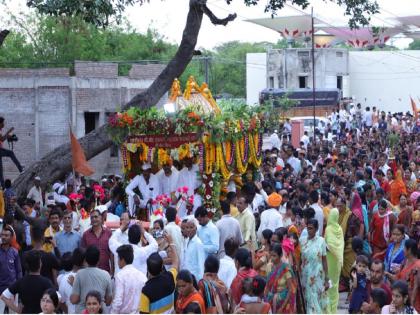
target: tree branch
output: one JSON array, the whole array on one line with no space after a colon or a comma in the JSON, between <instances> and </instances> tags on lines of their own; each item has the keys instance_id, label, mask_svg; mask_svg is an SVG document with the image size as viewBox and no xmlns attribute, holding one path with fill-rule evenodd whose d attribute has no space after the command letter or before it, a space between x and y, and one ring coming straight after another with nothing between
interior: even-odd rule
<instances>
[{"instance_id":1,"label":"tree branch","mask_svg":"<svg viewBox=\"0 0 420 315\"><path fill-rule=\"evenodd\" d=\"M2 30L0 33L0 47L1 47L5 39L10 32L8 31L10 30Z\"/></svg>"},{"instance_id":2,"label":"tree branch","mask_svg":"<svg viewBox=\"0 0 420 315\"><path fill-rule=\"evenodd\" d=\"M225 26L230 22L236 19L237 15L236 13L232 14L229 14L226 18L222 19L218 18L206 5L202 5L202 10L204 14L208 16L211 22L215 25L221 25Z\"/></svg>"}]
</instances>

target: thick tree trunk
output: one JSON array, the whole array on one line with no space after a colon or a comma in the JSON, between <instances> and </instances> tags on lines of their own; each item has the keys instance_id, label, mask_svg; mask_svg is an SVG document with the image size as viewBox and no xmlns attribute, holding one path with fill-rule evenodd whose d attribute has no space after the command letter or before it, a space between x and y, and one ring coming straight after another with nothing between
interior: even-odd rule
<instances>
[{"instance_id":1,"label":"thick tree trunk","mask_svg":"<svg viewBox=\"0 0 420 315\"><path fill-rule=\"evenodd\" d=\"M125 109L132 106L138 106L142 108L148 108L153 106L158 103L159 99L169 90L173 80L181 75L191 60L192 59L203 17L203 11L201 7L204 1L198 0L190 0L190 5L185 28L183 32L183 37L177 52L173 58L162 72L147 90L137 95L128 103L122 108ZM43 186L50 184L72 170L71 161L71 153L70 142L60 146L46 155L39 161L31 165L14 181L13 186L18 196L24 196L29 190L32 183L32 179L37 175L41 177ZM79 141L86 154L86 158L89 159L109 148L112 143L107 133L106 124L81 138Z\"/></svg>"}]
</instances>

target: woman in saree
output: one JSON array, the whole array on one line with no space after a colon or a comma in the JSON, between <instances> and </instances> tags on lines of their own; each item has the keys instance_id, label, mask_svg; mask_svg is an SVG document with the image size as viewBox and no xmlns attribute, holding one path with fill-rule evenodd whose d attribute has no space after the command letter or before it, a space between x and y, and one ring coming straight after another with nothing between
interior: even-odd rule
<instances>
[{"instance_id":1,"label":"woman in saree","mask_svg":"<svg viewBox=\"0 0 420 315\"><path fill-rule=\"evenodd\" d=\"M339 298L339 284L341 269L343 265L344 243L345 245L343 232L341 226L338 224L339 212L337 208L330 209L330 211L325 232L325 240L327 247L327 255L328 271L328 275L332 283L332 287L329 288L328 292L329 298L329 302L328 313L333 314L337 314L337 309Z\"/></svg>"},{"instance_id":2,"label":"woman in saree","mask_svg":"<svg viewBox=\"0 0 420 315\"><path fill-rule=\"evenodd\" d=\"M418 250L416 241L412 239L407 239L404 245L404 255L406 259L399 273L395 276L395 280L403 280L407 282L409 287L409 291L411 298L411 305L413 305L417 312L420 313L420 289L419 285L420 273L420 259L417 258L416 254Z\"/></svg>"},{"instance_id":3,"label":"woman in saree","mask_svg":"<svg viewBox=\"0 0 420 315\"><path fill-rule=\"evenodd\" d=\"M406 195L402 194L400 197L400 201L398 206L394 208L396 210L397 220L397 224L401 224L405 226L408 230L411 225L412 219L412 207L408 205L408 199Z\"/></svg>"},{"instance_id":4,"label":"woman in saree","mask_svg":"<svg viewBox=\"0 0 420 315\"><path fill-rule=\"evenodd\" d=\"M270 303L273 313L280 314L292 314L296 313L296 296L297 288L295 276L289 264L283 262L281 258L283 253L281 245L273 245L270 251L270 256L273 266L272 272L268 275L265 293L266 301Z\"/></svg>"},{"instance_id":5,"label":"woman in saree","mask_svg":"<svg viewBox=\"0 0 420 315\"><path fill-rule=\"evenodd\" d=\"M342 284L347 287L349 282L351 269L354 262L356 258L356 254L354 252L352 248L352 241L353 237L358 236L363 237L364 228L362 224L363 217L361 209L353 205L353 211L346 207L346 202L344 198L340 196L336 201L336 207L339 211L339 215L338 222L342 229L345 243L344 248L343 265L342 272L343 280Z\"/></svg>"},{"instance_id":6,"label":"woman in saree","mask_svg":"<svg viewBox=\"0 0 420 315\"><path fill-rule=\"evenodd\" d=\"M205 304L203 298L199 292L198 292L194 286L194 282L195 280L192 274L187 270L181 270L178 274L177 279L177 283L178 297L176 301L175 309L175 313L179 314L183 314L188 305L192 303L196 303L200 306L201 314L205 314Z\"/></svg>"},{"instance_id":7,"label":"woman in saree","mask_svg":"<svg viewBox=\"0 0 420 315\"><path fill-rule=\"evenodd\" d=\"M404 178L403 180L407 190L407 194L410 195L415 191L416 191L417 185L417 181L414 175L414 177L413 178L411 170L408 168L404 171Z\"/></svg>"},{"instance_id":8,"label":"woman in saree","mask_svg":"<svg viewBox=\"0 0 420 315\"><path fill-rule=\"evenodd\" d=\"M390 243L386 252L384 263L385 267L385 274L389 277L399 272L401 268L401 266L405 259L404 253L405 235L405 226L397 224L393 229L391 236L392 242Z\"/></svg>"},{"instance_id":9,"label":"woman in saree","mask_svg":"<svg viewBox=\"0 0 420 315\"><path fill-rule=\"evenodd\" d=\"M407 195L407 191L406 186L403 180L401 170L397 170L396 174L394 179L390 180L390 201L394 206L398 205L400 196L403 194ZM389 170L391 174L392 177L394 175L393 174L392 170Z\"/></svg>"},{"instance_id":10,"label":"woman in saree","mask_svg":"<svg viewBox=\"0 0 420 315\"><path fill-rule=\"evenodd\" d=\"M265 277L270 272L272 267L269 259L271 242L271 238L273 233L270 229L262 230L262 234L260 239L261 247L259 250L255 251L253 247L251 247L251 252L253 256L252 258L253 264L253 268L258 272L260 276ZM253 243L250 244L253 246Z\"/></svg>"},{"instance_id":11,"label":"woman in saree","mask_svg":"<svg viewBox=\"0 0 420 315\"><path fill-rule=\"evenodd\" d=\"M238 271L236 276L232 282L230 289L232 298L236 305L240 303L243 292L243 280L247 278L253 278L259 274L252 268L252 258L251 253L248 249L244 248L239 248L236 253L234 259L236 267Z\"/></svg>"},{"instance_id":12,"label":"woman in saree","mask_svg":"<svg viewBox=\"0 0 420 315\"><path fill-rule=\"evenodd\" d=\"M379 203L378 212L374 213L370 226L369 241L372 247L373 259L379 259L384 260L389 241L391 237L391 231L392 231L396 221L396 219L392 212L388 210L388 204L386 200L380 200Z\"/></svg>"},{"instance_id":13,"label":"woman in saree","mask_svg":"<svg viewBox=\"0 0 420 315\"><path fill-rule=\"evenodd\" d=\"M301 277L301 282L303 287L304 297L306 304L306 313L313 314L327 313L328 305L328 297L327 290L329 286L328 269L326 254L326 246L324 238L317 235L317 231L319 226L317 219L309 219L307 223L308 238L303 239L302 248L302 262L301 266L302 270Z\"/></svg>"}]
</instances>

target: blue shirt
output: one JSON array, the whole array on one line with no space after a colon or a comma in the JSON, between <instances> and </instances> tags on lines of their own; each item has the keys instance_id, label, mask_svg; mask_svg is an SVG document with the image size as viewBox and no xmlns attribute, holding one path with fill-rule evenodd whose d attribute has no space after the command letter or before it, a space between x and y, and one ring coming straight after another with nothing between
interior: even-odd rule
<instances>
[{"instance_id":1,"label":"blue shirt","mask_svg":"<svg viewBox=\"0 0 420 315\"><path fill-rule=\"evenodd\" d=\"M61 255L67 252L71 252L72 253L76 248L80 247L81 238L80 234L74 231L68 232L67 232L63 230L56 234L55 237L56 243Z\"/></svg>"},{"instance_id":2,"label":"blue shirt","mask_svg":"<svg viewBox=\"0 0 420 315\"><path fill-rule=\"evenodd\" d=\"M22 277L22 272L21 265L18 252L15 248L10 247L6 250L0 247L0 294L11 285Z\"/></svg>"},{"instance_id":3,"label":"blue shirt","mask_svg":"<svg viewBox=\"0 0 420 315\"><path fill-rule=\"evenodd\" d=\"M204 247L205 254L205 258L211 254L217 254L217 253L219 249L219 231L212 221L209 221L206 225L198 227L198 233L197 231L198 236L202 242Z\"/></svg>"}]
</instances>

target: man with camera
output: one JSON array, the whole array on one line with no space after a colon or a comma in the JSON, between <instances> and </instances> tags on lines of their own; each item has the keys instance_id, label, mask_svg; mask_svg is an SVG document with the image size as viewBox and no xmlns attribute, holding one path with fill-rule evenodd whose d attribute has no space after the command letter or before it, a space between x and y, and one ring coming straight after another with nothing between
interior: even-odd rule
<instances>
[{"instance_id":1,"label":"man with camera","mask_svg":"<svg viewBox=\"0 0 420 315\"><path fill-rule=\"evenodd\" d=\"M3 136L0 132L0 183L3 188L4 186L3 168L2 161L2 157L10 157L20 172L22 172L23 168L12 150L5 149L3 146L3 142L6 140L13 143L17 141L17 139L16 135L12 133L14 129L12 126ZM5 121L4 117L0 117L0 131L4 128L5 122Z\"/></svg>"}]
</instances>

